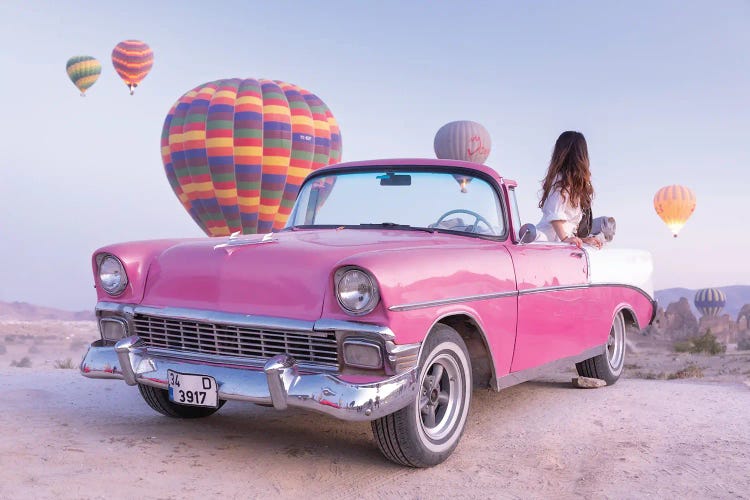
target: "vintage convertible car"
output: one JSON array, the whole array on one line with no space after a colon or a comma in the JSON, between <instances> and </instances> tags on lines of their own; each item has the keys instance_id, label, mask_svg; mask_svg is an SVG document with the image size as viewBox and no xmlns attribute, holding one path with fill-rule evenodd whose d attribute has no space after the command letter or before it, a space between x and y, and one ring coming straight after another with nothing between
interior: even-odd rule
<instances>
[{"instance_id":1,"label":"vintage convertible car","mask_svg":"<svg viewBox=\"0 0 750 500\"><path fill-rule=\"evenodd\" d=\"M435 466L452 454L465 428L473 387L505 388L537 376L544 367L575 362L579 374L615 383L624 368L626 331L649 325L654 313L651 257L646 251L578 248L569 244L535 242L533 225L520 226L514 183L484 165L447 160L399 159L340 164L315 171L305 180L285 229L272 234L125 243L103 247L92 255L101 339L91 345L80 366L86 377L120 379L137 387L147 404L164 415L181 418L208 417L229 400L247 401L276 408L299 407L351 421L370 421L376 442L387 459L410 467Z\"/></svg>"}]
</instances>

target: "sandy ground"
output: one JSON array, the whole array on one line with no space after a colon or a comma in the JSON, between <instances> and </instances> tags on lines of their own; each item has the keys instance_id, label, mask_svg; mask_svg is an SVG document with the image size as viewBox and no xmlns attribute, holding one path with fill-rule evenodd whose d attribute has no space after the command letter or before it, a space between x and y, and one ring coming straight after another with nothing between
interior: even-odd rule
<instances>
[{"instance_id":1,"label":"sandy ground","mask_svg":"<svg viewBox=\"0 0 750 500\"><path fill-rule=\"evenodd\" d=\"M497 392L475 391L468 427L455 454L441 466L426 470L406 469L384 461L372 439L368 424L340 422L323 416L292 410L285 412L232 401L213 417L197 421L180 421L157 415L141 400L137 390L119 381L90 380L79 375L76 366L89 339L96 336L93 322L0 323L0 391L4 406L0 417L0 498L195 498L220 496L224 498L284 497L339 498L750 498L750 353L730 352L722 356L676 355L642 347L628 358L628 376L612 387L592 390L573 389L570 385L571 371ZM687 366L698 366L689 372L702 378L667 379Z\"/></svg>"}]
</instances>

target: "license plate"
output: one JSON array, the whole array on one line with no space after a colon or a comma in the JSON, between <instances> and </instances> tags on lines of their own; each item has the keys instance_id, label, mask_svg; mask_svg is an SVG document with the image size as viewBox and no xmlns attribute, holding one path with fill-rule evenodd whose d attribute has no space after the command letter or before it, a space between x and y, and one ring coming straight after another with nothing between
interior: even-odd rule
<instances>
[{"instance_id":1,"label":"license plate","mask_svg":"<svg viewBox=\"0 0 750 500\"><path fill-rule=\"evenodd\" d=\"M168 370L168 386L169 400L175 403L186 405L218 408L218 390L216 382L213 377L202 375L186 374Z\"/></svg>"}]
</instances>

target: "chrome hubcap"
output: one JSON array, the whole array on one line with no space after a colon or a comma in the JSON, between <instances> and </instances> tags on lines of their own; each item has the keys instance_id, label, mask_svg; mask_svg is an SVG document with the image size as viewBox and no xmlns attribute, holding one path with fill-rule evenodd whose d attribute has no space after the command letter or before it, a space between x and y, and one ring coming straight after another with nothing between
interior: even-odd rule
<instances>
[{"instance_id":1,"label":"chrome hubcap","mask_svg":"<svg viewBox=\"0 0 750 500\"><path fill-rule=\"evenodd\" d=\"M464 389L461 380L461 373L458 365L452 356L442 354L433 359L425 373L422 383L422 388L419 399L420 423L425 434L432 439L439 440L446 436L452 429L460 414L460 403Z\"/></svg>"},{"instance_id":2,"label":"chrome hubcap","mask_svg":"<svg viewBox=\"0 0 750 500\"><path fill-rule=\"evenodd\" d=\"M622 313L618 313L615 319L611 329L607 344L607 357L611 370L616 373L622 368L624 360L625 348L625 325Z\"/></svg>"}]
</instances>

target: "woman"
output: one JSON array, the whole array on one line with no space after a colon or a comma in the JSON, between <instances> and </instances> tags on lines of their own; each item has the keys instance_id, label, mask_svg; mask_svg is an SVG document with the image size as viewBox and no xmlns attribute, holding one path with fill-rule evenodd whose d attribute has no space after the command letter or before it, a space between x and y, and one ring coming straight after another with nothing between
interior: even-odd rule
<instances>
[{"instance_id":1,"label":"woman","mask_svg":"<svg viewBox=\"0 0 750 500\"><path fill-rule=\"evenodd\" d=\"M574 244L579 247L584 243L600 248L602 244L598 239L590 236L579 238L576 233L584 212L591 209L593 193L586 140L581 132L567 131L561 134L556 142L545 178L542 185L542 195L539 205L543 212L543 216L537 227L538 232L544 234L549 241L560 241Z\"/></svg>"}]
</instances>

